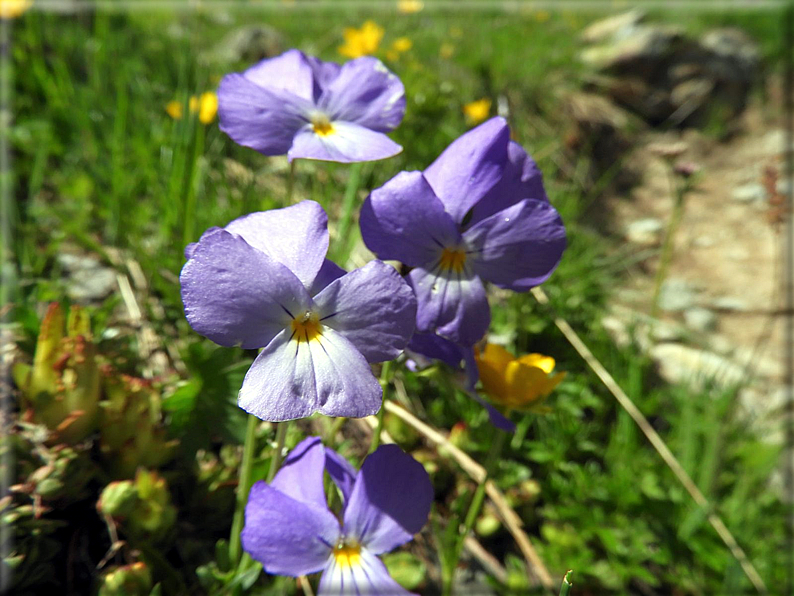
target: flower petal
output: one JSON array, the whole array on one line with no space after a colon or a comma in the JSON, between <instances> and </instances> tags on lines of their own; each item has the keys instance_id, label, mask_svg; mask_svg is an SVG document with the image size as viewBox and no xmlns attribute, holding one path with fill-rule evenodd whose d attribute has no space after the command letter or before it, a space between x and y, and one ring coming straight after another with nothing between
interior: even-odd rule
<instances>
[{"instance_id":1,"label":"flower petal","mask_svg":"<svg viewBox=\"0 0 794 596\"><path fill-rule=\"evenodd\" d=\"M290 312L296 314L312 301L297 277L284 266L250 245L242 238L221 230L203 236L180 273L181 291L187 319L194 330L224 347L239 345L247 349L264 347L291 322Z\"/></svg>"},{"instance_id":2,"label":"flower petal","mask_svg":"<svg viewBox=\"0 0 794 596\"><path fill-rule=\"evenodd\" d=\"M557 211L548 203L534 199L527 199L481 221L463 234L471 253L472 268L483 278L499 286L517 291L525 291L545 281L558 265L566 245L565 228Z\"/></svg>"},{"instance_id":3,"label":"flower petal","mask_svg":"<svg viewBox=\"0 0 794 596\"><path fill-rule=\"evenodd\" d=\"M383 562L363 547L355 564L348 565L337 562L332 556L320 580L318 588L318 596L371 596L375 595L408 596L412 594L399 585L389 574Z\"/></svg>"},{"instance_id":4,"label":"flower petal","mask_svg":"<svg viewBox=\"0 0 794 596\"><path fill-rule=\"evenodd\" d=\"M501 430L508 432L515 432L516 428L516 425L499 412L496 408L480 397L476 391L472 391L471 394L473 398L485 408L488 413L491 424Z\"/></svg>"},{"instance_id":5,"label":"flower petal","mask_svg":"<svg viewBox=\"0 0 794 596\"><path fill-rule=\"evenodd\" d=\"M383 445L366 458L356 479L344 516L343 534L347 537L357 539L367 550L376 555L389 551L411 539L426 523L433 498L433 489L428 475L423 466L395 445Z\"/></svg>"},{"instance_id":6,"label":"flower petal","mask_svg":"<svg viewBox=\"0 0 794 596\"><path fill-rule=\"evenodd\" d=\"M332 451L325 449L319 437L307 437L296 446L287 456L270 484L272 488L278 490L285 495L298 501L314 507L327 508L327 503L323 487L324 474L327 452Z\"/></svg>"},{"instance_id":7,"label":"flower petal","mask_svg":"<svg viewBox=\"0 0 794 596\"><path fill-rule=\"evenodd\" d=\"M295 135L308 121L308 116L314 108L310 102L285 91L277 89L267 89L259 86L242 74L232 73L222 78L218 91L220 129L228 135L238 144L249 147L266 155L282 155L287 153L292 145Z\"/></svg>"},{"instance_id":8,"label":"flower petal","mask_svg":"<svg viewBox=\"0 0 794 596\"><path fill-rule=\"evenodd\" d=\"M413 269L408 276L409 283L414 290L417 298L417 330L421 332L433 332L462 346L471 346L482 338L486 332L490 323L490 312L484 288L479 278L467 267L461 272L428 271L422 268Z\"/></svg>"},{"instance_id":9,"label":"flower petal","mask_svg":"<svg viewBox=\"0 0 794 596\"><path fill-rule=\"evenodd\" d=\"M507 147L509 140L509 129L505 120L500 117L495 117L464 134L450 144L442 153L424 172L426 178L456 224L461 224L466 214L501 178L507 159Z\"/></svg>"},{"instance_id":10,"label":"flower petal","mask_svg":"<svg viewBox=\"0 0 794 596\"><path fill-rule=\"evenodd\" d=\"M297 576L315 572L325 567L329 556L340 535L339 523L327 507L314 507L296 500L261 481L253 484L245 511L245 525L241 535L243 548L256 560L262 563L266 572L273 574Z\"/></svg>"},{"instance_id":11,"label":"flower petal","mask_svg":"<svg viewBox=\"0 0 794 596\"><path fill-rule=\"evenodd\" d=\"M542 175L536 163L517 142L510 141L507 152L508 160L501 179L474 207L469 227L486 218L524 199L535 199L548 202L548 198L544 188Z\"/></svg>"},{"instance_id":12,"label":"flower petal","mask_svg":"<svg viewBox=\"0 0 794 596\"><path fill-rule=\"evenodd\" d=\"M444 210L444 205L436 196L421 172L401 172L381 187L373 191L363 205L360 216L360 227L365 245L380 258L387 260L398 260L412 267L420 267L437 261L444 247L458 245L461 239L454 222Z\"/></svg>"},{"instance_id":13,"label":"flower petal","mask_svg":"<svg viewBox=\"0 0 794 596\"><path fill-rule=\"evenodd\" d=\"M326 88L318 103L319 107L328 113L331 119L355 123L375 131L387 132L397 127L402 120L405 110L405 89L399 78L386 68L380 60L372 57L362 57L347 62L341 68L337 76Z\"/></svg>"},{"instance_id":14,"label":"flower petal","mask_svg":"<svg viewBox=\"0 0 794 596\"><path fill-rule=\"evenodd\" d=\"M283 91L308 101L314 101L314 70L311 60L299 50L291 49L276 57L263 60L244 71L243 76L250 81L265 89Z\"/></svg>"},{"instance_id":15,"label":"flower petal","mask_svg":"<svg viewBox=\"0 0 794 596\"><path fill-rule=\"evenodd\" d=\"M416 313L416 300L412 291L394 268L380 261L372 261L363 267L347 274L330 284L313 299L321 315L322 323L339 332L370 362L378 362L393 359L404 349L414 330Z\"/></svg>"},{"instance_id":16,"label":"flower petal","mask_svg":"<svg viewBox=\"0 0 794 596\"><path fill-rule=\"evenodd\" d=\"M295 205L284 208L254 213L236 219L225 227L227 231L241 236L250 244L284 265L297 276L306 288L310 288L323 264L329 246L328 219L322 207L314 201L306 200Z\"/></svg>"},{"instance_id":17,"label":"flower petal","mask_svg":"<svg viewBox=\"0 0 794 596\"><path fill-rule=\"evenodd\" d=\"M348 273L332 261L325 259L310 288L309 289L309 293L311 296L315 296L332 282Z\"/></svg>"},{"instance_id":18,"label":"flower petal","mask_svg":"<svg viewBox=\"0 0 794 596\"><path fill-rule=\"evenodd\" d=\"M325 464L326 470L333 481L341 491L344 498L343 507L347 504L357 475L357 471L347 460L332 449L326 447L325 452L326 459Z\"/></svg>"},{"instance_id":19,"label":"flower petal","mask_svg":"<svg viewBox=\"0 0 794 596\"><path fill-rule=\"evenodd\" d=\"M429 358L442 361L452 367L459 367L464 357L463 348L452 342L439 336L434 333L415 333L412 337L406 349L417 353Z\"/></svg>"},{"instance_id":20,"label":"flower petal","mask_svg":"<svg viewBox=\"0 0 794 596\"><path fill-rule=\"evenodd\" d=\"M334 62L325 62L313 56L307 56L307 59L311 66L314 78L314 89L313 98L315 103L317 103L325 90L334 80L338 76L342 66Z\"/></svg>"},{"instance_id":21,"label":"flower petal","mask_svg":"<svg viewBox=\"0 0 794 596\"><path fill-rule=\"evenodd\" d=\"M314 132L312 125L308 124L299 130L295 136L292 146L287 153L290 161L297 158L302 158L345 163L379 160L394 156L402 151L402 147L382 133L371 130L358 124L340 121L331 121L332 132L321 135Z\"/></svg>"}]
</instances>

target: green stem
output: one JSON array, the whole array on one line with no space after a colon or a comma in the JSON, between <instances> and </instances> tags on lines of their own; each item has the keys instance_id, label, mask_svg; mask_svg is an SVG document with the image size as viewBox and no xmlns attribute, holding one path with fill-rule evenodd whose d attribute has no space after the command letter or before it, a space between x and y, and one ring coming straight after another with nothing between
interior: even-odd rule
<instances>
[{"instance_id":1,"label":"green stem","mask_svg":"<svg viewBox=\"0 0 794 596\"><path fill-rule=\"evenodd\" d=\"M198 175L199 171L198 162L204 150L204 140L205 136L204 127L196 121L192 124L196 129L196 137L194 142L192 159L188 166L186 178L188 182L187 194L185 200L184 220L183 229L183 246L195 240L196 203L197 197Z\"/></svg>"},{"instance_id":2,"label":"green stem","mask_svg":"<svg viewBox=\"0 0 794 596\"><path fill-rule=\"evenodd\" d=\"M671 186L675 195L675 205L666 232L660 258L659 267L655 278L654 291L652 300L651 317L657 317L659 308L658 304L661 288L666 277L672 255L675 235L683 213L685 189L682 185L676 185L674 177L671 181Z\"/></svg>"},{"instance_id":3,"label":"green stem","mask_svg":"<svg viewBox=\"0 0 794 596\"><path fill-rule=\"evenodd\" d=\"M383 394L383 402L380 409L377 414L378 421L373 436L368 453L372 453L379 447L384 423L385 409L384 405L387 396L386 392L391 378L391 371L392 361L385 361L382 366L381 375L379 380Z\"/></svg>"},{"instance_id":4,"label":"green stem","mask_svg":"<svg viewBox=\"0 0 794 596\"><path fill-rule=\"evenodd\" d=\"M481 510L485 496L487 483L491 477L495 464L501 453L507 433L500 431L496 431L496 438L492 443L485 464L486 476L478 486L470 503L464 522L463 528L453 553L453 557L449 562L448 570L443 579L443 595L447 596L452 593L452 581L454 577L454 572L461 554L465 539L471 530Z\"/></svg>"},{"instance_id":5,"label":"green stem","mask_svg":"<svg viewBox=\"0 0 794 596\"><path fill-rule=\"evenodd\" d=\"M347 184L343 200L341 217L338 222L337 233L337 247L334 256L338 262L345 263L349 255L349 248L350 244L349 233L352 223L352 219L356 198L360 183L363 162L358 162L351 165Z\"/></svg>"},{"instance_id":6,"label":"green stem","mask_svg":"<svg viewBox=\"0 0 794 596\"><path fill-rule=\"evenodd\" d=\"M286 192L286 203L289 204L292 202L292 198L295 184L295 172L297 159L293 159L290 163L289 175L288 176Z\"/></svg>"},{"instance_id":7,"label":"green stem","mask_svg":"<svg viewBox=\"0 0 794 596\"><path fill-rule=\"evenodd\" d=\"M285 421L277 424L276 437L276 448L272 458L270 467L267 478L267 482L270 483L273 479L281 465L284 446L289 425L289 421Z\"/></svg>"},{"instance_id":8,"label":"green stem","mask_svg":"<svg viewBox=\"0 0 794 596\"><path fill-rule=\"evenodd\" d=\"M573 571L572 570L568 570L563 578L559 592L560 596L569 596L572 584L570 577Z\"/></svg>"},{"instance_id":9,"label":"green stem","mask_svg":"<svg viewBox=\"0 0 794 596\"><path fill-rule=\"evenodd\" d=\"M248 416L245 440L237 490L237 499L230 538L229 556L233 566L237 564L241 554L241 541L240 537L244 521L244 513L250 487L250 479L256 440L256 428L259 421L254 415Z\"/></svg>"}]
</instances>

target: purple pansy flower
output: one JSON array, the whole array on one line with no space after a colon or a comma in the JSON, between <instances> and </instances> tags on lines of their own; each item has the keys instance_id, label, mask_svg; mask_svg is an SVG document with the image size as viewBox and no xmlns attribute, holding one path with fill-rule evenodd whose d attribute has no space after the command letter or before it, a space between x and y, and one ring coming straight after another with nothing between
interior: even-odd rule
<instances>
[{"instance_id":1,"label":"purple pansy flower","mask_svg":"<svg viewBox=\"0 0 794 596\"><path fill-rule=\"evenodd\" d=\"M566 246L565 228L557 212L548 202L536 164L517 143L511 142L506 122L497 116L456 139L424 172L402 172L370 194L363 207L360 219L363 241L379 258L398 260L413 268L407 279L418 297L417 332L435 333L461 346L470 347L484 336L491 321L483 280L514 291L526 291L546 280L556 267Z\"/></svg>"},{"instance_id":2,"label":"purple pansy flower","mask_svg":"<svg viewBox=\"0 0 794 596\"><path fill-rule=\"evenodd\" d=\"M394 129L402 120L405 109L404 87L398 77L392 73L375 57L362 57L341 65L320 60L293 49L275 58L265 59L242 73L224 75L218 90L220 128L236 142L266 155L288 155L289 160L304 158L348 163L383 159L398 154L403 148L383 134Z\"/></svg>"},{"instance_id":3,"label":"purple pansy flower","mask_svg":"<svg viewBox=\"0 0 794 596\"><path fill-rule=\"evenodd\" d=\"M327 217L321 206L311 200L290 207L251 214L235 220L225 227L208 229L198 242L186 247L187 262L179 275L187 320L194 330L221 345L263 348L247 373L237 399L240 407L264 420L281 421L305 417L317 412L331 416L362 417L378 412L383 392L368 363L393 359L403 350L414 329L416 303L412 292L394 268L375 260L349 274L325 258L329 244Z\"/></svg>"},{"instance_id":4,"label":"purple pansy flower","mask_svg":"<svg viewBox=\"0 0 794 596\"><path fill-rule=\"evenodd\" d=\"M411 539L426 523L433 497L432 487L428 474L421 465L395 445L383 445L366 458L359 472L333 450L324 448L318 437L309 437L300 443L289 455L270 485L260 481L252 486L245 512L245 525L241 536L244 549L271 574L299 576L323 570L317 596L381 594L386 595L405 595L410 594L393 580L377 555L388 552ZM343 499L341 523L328 508L323 488L323 471L327 471L340 490Z\"/></svg>"}]
</instances>

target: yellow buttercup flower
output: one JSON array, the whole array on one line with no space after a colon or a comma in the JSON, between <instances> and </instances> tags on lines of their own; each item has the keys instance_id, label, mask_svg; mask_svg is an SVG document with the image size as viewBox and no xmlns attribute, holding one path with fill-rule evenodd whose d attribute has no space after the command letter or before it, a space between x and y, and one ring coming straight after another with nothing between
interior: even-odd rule
<instances>
[{"instance_id":1,"label":"yellow buttercup flower","mask_svg":"<svg viewBox=\"0 0 794 596\"><path fill-rule=\"evenodd\" d=\"M422 10L424 6L423 2L419 0L398 0L397 6L399 12L405 14L409 14L418 12Z\"/></svg>"},{"instance_id":2,"label":"yellow buttercup flower","mask_svg":"<svg viewBox=\"0 0 794 596\"><path fill-rule=\"evenodd\" d=\"M487 97L479 100L474 101L463 106L463 111L467 121L471 124L477 124L485 120L489 115L492 102Z\"/></svg>"},{"instance_id":3,"label":"yellow buttercup flower","mask_svg":"<svg viewBox=\"0 0 794 596\"><path fill-rule=\"evenodd\" d=\"M439 54L441 58L445 59L449 59L454 54L455 48L453 44L447 43L442 43L439 49Z\"/></svg>"},{"instance_id":4,"label":"yellow buttercup flower","mask_svg":"<svg viewBox=\"0 0 794 596\"><path fill-rule=\"evenodd\" d=\"M495 403L514 409L528 408L549 395L565 376L564 372L551 375L556 364L552 357L534 353L517 358L501 346L487 343L484 349L475 353L475 357L484 391Z\"/></svg>"},{"instance_id":5,"label":"yellow buttercup flower","mask_svg":"<svg viewBox=\"0 0 794 596\"><path fill-rule=\"evenodd\" d=\"M217 95L213 92L206 92L198 96L191 96L188 101L188 109L190 114L198 114L199 121L204 124L208 124L212 122L217 114L218 104ZM168 103L165 109L169 116L173 119L178 120L183 117L183 102L175 100Z\"/></svg>"},{"instance_id":6,"label":"yellow buttercup flower","mask_svg":"<svg viewBox=\"0 0 794 596\"><path fill-rule=\"evenodd\" d=\"M384 29L372 21L366 21L360 29L352 28L345 28L343 32L345 43L338 48L338 52L344 56L351 58L357 58L362 56L374 54L377 50L384 33Z\"/></svg>"},{"instance_id":7,"label":"yellow buttercup flower","mask_svg":"<svg viewBox=\"0 0 794 596\"><path fill-rule=\"evenodd\" d=\"M412 47L412 42L409 38L405 37L401 37L392 42L391 49L399 53L403 53L409 51Z\"/></svg>"},{"instance_id":8,"label":"yellow buttercup flower","mask_svg":"<svg viewBox=\"0 0 794 596\"><path fill-rule=\"evenodd\" d=\"M28 10L33 3L32 0L0 0L0 19L12 19L18 17Z\"/></svg>"},{"instance_id":9,"label":"yellow buttercup flower","mask_svg":"<svg viewBox=\"0 0 794 596\"><path fill-rule=\"evenodd\" d=\"M544 10L540 10L535 13L535 20L539 23L543 23L549 20L550 16L549 12Z\"/></svg>"}]
</instances>

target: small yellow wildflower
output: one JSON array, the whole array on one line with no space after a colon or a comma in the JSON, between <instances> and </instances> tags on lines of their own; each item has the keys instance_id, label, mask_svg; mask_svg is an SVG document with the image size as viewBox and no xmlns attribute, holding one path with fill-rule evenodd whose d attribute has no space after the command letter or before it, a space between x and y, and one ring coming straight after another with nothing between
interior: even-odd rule
<instances>
[{"instance_id":1,"label":"small yellow wildflower","mask_svg":"<svg viewBox=\"0 0 794 596\"><path fill-rule=\"evenodd\" d=\"M449 59L454 54L455 48L452 44L447 43L443 43L440 47L439 54L442 59Z\"/></svg>"},{"instance_id":2,"label":"small yellow wildflower","mask_svg":"<svg viewBox=\"0 0 794 596\"><path fill-rule=\"evenodd\" d=\"M485 120L489 115L492 102L488 97L463 105L463 111L467 121L471 124L477 124Z\"/></svg>"},{"instance_id":3,"label":"small yellow wildflower","mask_svg":"<svg viewBox=\"0 0 794 596\"><path fill-rule=\"evenodd\" d=\"M338 48L338 52L344 56L351 58L357 58L362 56L374 54L377 50L384 33L384 29L372 21L366 21L360 29L352 28L345 28L343 32L345 43Z\"/></svg>"},{"instance_id":4,"label":"small yellow wildflower","mask_svg":"<svg viewBox=\"0 0 794 596\"><path fill-rule=\"evenodd\" d=\"M460 27L454 26L452 27L451 27L449 31L449 35L453 38L458 38L462 37L463 33L463 31Z\"/></svg>"},{"instance_id":5,"label":"small yellow wildflower","mask_svg":"<svg viewBox=\"0 0 794 596\"><path fill-rule=\"evenodd\" d=\"M399 53L403 53L409 51L412 47L412 42L409 38L405 37L401 37L392 42L391 49Z\"/></svg>"},{"instance_id":6,"label":"small yellow wildflower","mask_svg":"<svg viewBox=\"0 0 794 596\"><path fill-rule=\"evenodd\" d=\"M188 109L190 114L198 114L199 121L204 124L208 124L212 122L217 114L218 104L217 95L213 92L206 92L198 96L191 96L188 101ZM168 103L165 109L169 116L173 119L178 120L183 117L183 102L175 100Z\"/></svg>"},{"instance_id":7,"label":"small yellow wildflower","mask_svg":"<svg viewBox=\"0 0 794 596\"><path fill-rule=\"evenodd\" d=\"M32 0L0 0L0 19L12 19L20 16L29 9L33 3Z\"/></svg>"},{"instance_id":8,"label":"small yellow wildflower","mask_svg":"<svg viewBox=\"0 0 794 596\"><path fill-rule=\"evenodd\" d=\"M398 0L397 4L399 12L405 14L409 14L418 12L422 10L424 6L423 2L419 0Z\"/></svg>"},{"instance_id":9,"label":"small yellow wildflower","mask_svg":"<svg viewBox=\"0 0 794 596\"><path fill-rule=\"evenodd\" d=\"M564 377L565 372L550 376L556 364L552 357L534 353L517 358L502 347L494 344L486 344L484 350L475 352L475 357L484 390L495 403L511 408L518 409L531 407L538 401L548 396Z\"/></svg>"},{"instance_id":10,"label":"small yellow wildflower","mask_svg":"<svg viewBox=\"0 0 794 596\"><path fill-rule=\"evenodd\" d=\"M536 22L541 23L548 21L550 17L550 13L548 11L544 10L540 10L535 13L535 18Z\"/></svg>"}]
</instances>

